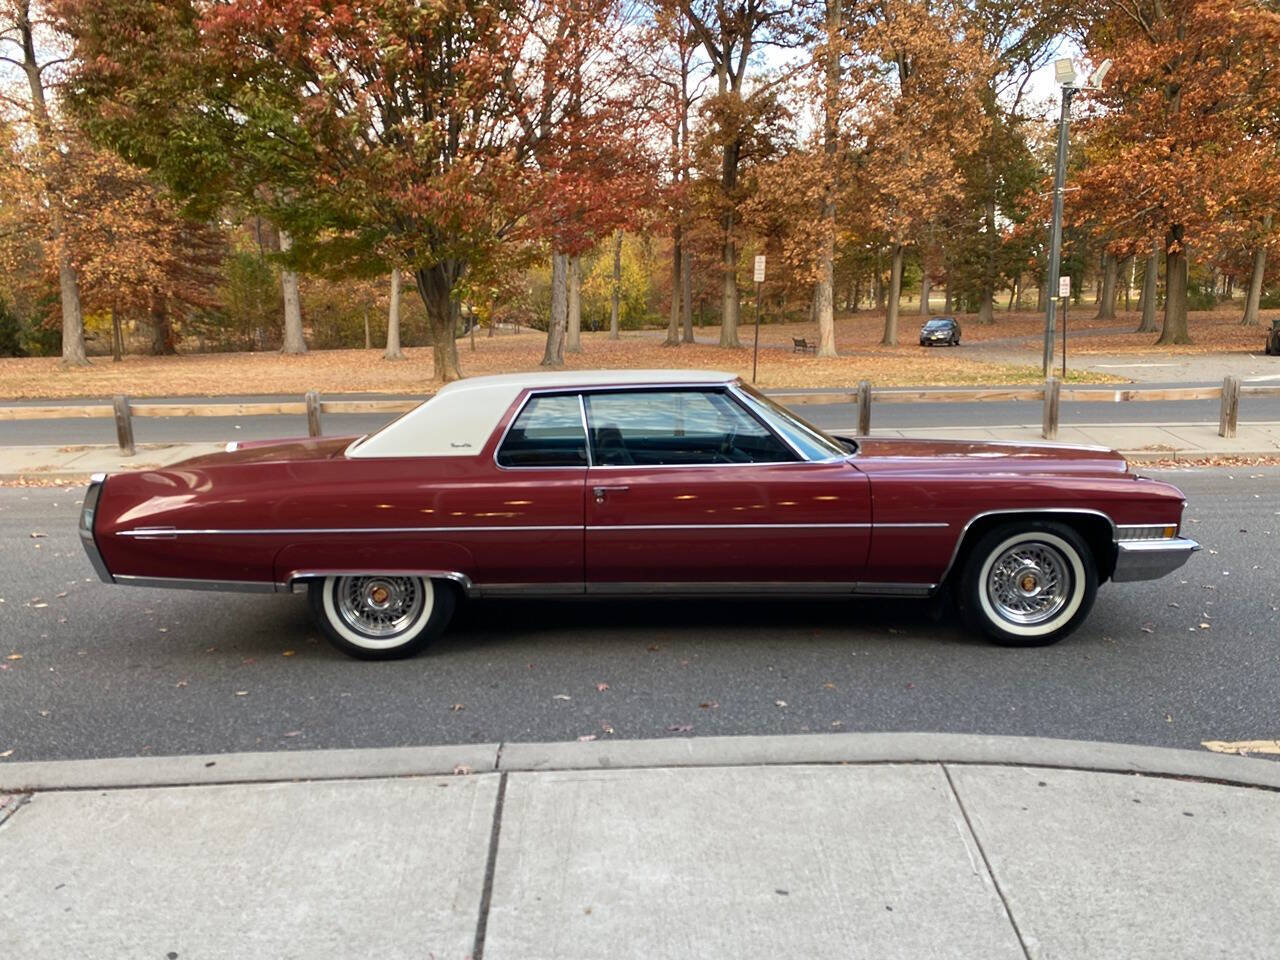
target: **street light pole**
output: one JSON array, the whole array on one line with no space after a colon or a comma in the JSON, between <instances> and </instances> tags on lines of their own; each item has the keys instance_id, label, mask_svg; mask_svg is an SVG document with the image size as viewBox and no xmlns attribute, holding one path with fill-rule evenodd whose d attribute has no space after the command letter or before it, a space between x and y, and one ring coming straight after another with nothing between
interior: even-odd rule
<instances>
[{"instance_id":1,"label":"street light pole","mask_svg":"<svg viewBox=\"0 0 1280 960\"><path fill-rule=\"evenodd\" d=\"M1062 225L1067 154L1070 103L1077 89L1074 85L1063 84L1059 125L1053 199L1053 208L1048 259L1049 272L1046 308L1043 361L1043 375L1047 378L1053 365L1055 341L1055 325L1062 241Z\"/></svg>"}]
</instances>

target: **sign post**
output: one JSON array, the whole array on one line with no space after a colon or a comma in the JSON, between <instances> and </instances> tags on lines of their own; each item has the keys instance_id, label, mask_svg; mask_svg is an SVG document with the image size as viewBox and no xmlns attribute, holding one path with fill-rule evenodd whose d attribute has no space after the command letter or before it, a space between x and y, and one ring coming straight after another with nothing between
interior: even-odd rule
<instances>
[{"instance_id":1,"label":"sign post","mask_svg":"<svg viewBox=\"0 0 1280 960\"><path fill-rule=\"evenodd\" d=\"M1060 277L1058 294L1062 302L1062 377L1065 382L1067 370L1067 308L1071 293L1071 279L1069 275Z\"/></svg>"},{"instance_id":2,"label":"sign post","mask_svg":"<svg viewBox=\"0 0 1280 960\"><path fill-rule=\"evenodd\" d=\"M756 382L757 371L761 304L761 290L765 277L766 257L762 255L757 255L754 260L754 281L756 289L756 308L753 356L753 365L752 384Z\"/></svg>"}]
</instances>

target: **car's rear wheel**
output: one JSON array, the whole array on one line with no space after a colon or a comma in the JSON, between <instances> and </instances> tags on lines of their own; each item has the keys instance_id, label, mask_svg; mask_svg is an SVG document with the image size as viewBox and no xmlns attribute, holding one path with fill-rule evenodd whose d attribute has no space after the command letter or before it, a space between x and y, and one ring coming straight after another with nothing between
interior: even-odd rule
<instances>
[{"instance_id":1,"label":"car's rear wheel","mask_svg":"<svg viewBox=\"0 0 1280 960\"><path fill-rule=\"evenodd\" d=\"M1067 525L1040 520L1017 524L1004 524L983 535L973 547L961 575L959 602L967 623L996 642L1012 646L1037 646L1053 643L1071 633L1088 615L1096 596L1098 580L1097 564L1088 545L1075 530Z\"/></svg>"},{"instance_id":2,"label":"car's rear wheel","mask_svg":"<svg viewBox=\"0 0 1280 960\"><path fill-rule=\"evenodd\" d=\"M309 600L312 611L326 637L339 649L356 658L372 660L392 659L412 656L443 632L454 612L456 601L452 586L423 577L369 574L365 575L331 576L309 583Z\"/></svg>"}]
</instances>

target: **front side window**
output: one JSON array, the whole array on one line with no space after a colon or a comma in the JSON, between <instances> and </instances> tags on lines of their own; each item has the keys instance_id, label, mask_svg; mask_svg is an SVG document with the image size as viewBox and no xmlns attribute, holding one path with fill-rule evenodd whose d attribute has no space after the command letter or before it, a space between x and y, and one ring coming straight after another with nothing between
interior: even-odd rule
<instances>
[{"instance_id":1,"label":"front side window","mask_svg":"<svg viewBox=\"0 0 1280 960\"><path fill-rule=\"evenodd\" d=\"M503 441L497 455L498 464L505 467L585 467L587 463L585 434L578 395L533 396L520 411Z\"/></svg>"},{"instance_id":2,"label":"front side window","mask_svg":"<svg viewBox=\"0 0 1280 960\"><path fill-rule=\"evenodd\" d=\"M585 397L594 464L608 466L700 465L709 464L786 462L798 459L773 433L722 390L681 390L677 391L629 391L593 393Z\"/></svg>"}]
</instances>

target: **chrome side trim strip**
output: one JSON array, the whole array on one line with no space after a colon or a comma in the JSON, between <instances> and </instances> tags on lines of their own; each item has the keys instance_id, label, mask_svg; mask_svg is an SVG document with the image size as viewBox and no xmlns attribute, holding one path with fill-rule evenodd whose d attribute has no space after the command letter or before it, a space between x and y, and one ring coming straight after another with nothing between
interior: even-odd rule
<instances>
[{"instance_id":1,"label":"chrome side trim strip","mask_svg":"<svg viewBox=\"0 0 1280 960\"><path fill-rule=\"evenodd\" d=\"M120 584L145 587L185 589L191 590L266 593L276 592L276 585L271 582L182 578L150 577L127 575L115 575L115 582Z\"/></svg>"},{"instance_id":2,"label":"chrome side trim strip","mask_svg":"<svg viewBox=\"0 0 1280 960\"><path fill-rule=\"evenodd\" d=\"M580 525L562 525L468 526L434 527L295 528L193 529L172 529L140 528L118 531L114 535L143 538L170 538L176 536L209 535L298 535L405 533L454 533L580 531L584 528Z\"/></svg>"},{"instance_id":3,"label":"chrome side trim strip","mask_svg":"<svg viewBox=\"0 0 1280 960\"><path fill-rule=\"evenodd\" d=\"M469 576L461 572L433 569L360 571L332 570L302 570L292 571L281 584L274 585L277 592L299 592L298 587L304 585L302 581L325 578L331 576L368 576L375 575L398 576L416 576L432 579L445 579L456 583L468 597L478 596L481 592Z\"/></svg>"},{"instance_id":4,"label":"chrome side trim strip","mask_svg":"<svg viewBox=\"0 0 1280 960\"><path fill-rule=\"evenodd\" d=\"M1115 538L1116 525L1110 516L1101 511L1088 508L1033 508L1007 508L984 511L974 515L964 524L957 539L946 567L939 578L938 583L945 583L951 573L961 547L972 525L979 520L991 516L1020 516L1032 519L1045 515L1082 515L1099 517L1106 520L1111 529L1113 542Z\"/></svg>"},{"instance_id":5,"label":"chrome side trim strip","mask_svg":"<svg viewBox=\"0 0 1280 960\"><path fill-rule=\"evenodd\" d=\"M422 527L285 528L202 529L144 528L116 531L115 535L143 539L169 539L182 536L258 535L422 534L435 534L587 531L711 529L807 529L932 528L947 528L951 524L939 522L923 523L826 522L822 523L726 523L625 524L613 525L513 525Z\"/></svg>"},{"instance_id":6,"label":"chrome side trim strip","mask_svg":"<svg viewBox=\"0 0 1280 960\"><path fill-rule=\"evenodd\" d=\"M487 598L499 597L504 598L527 597L532 598L582 596L586 593L585 585L581 582L543 583L531 583L516 582L504 583L484 584L477 588L480 594Z\"/></svg>"},{"instance_id":7,"label":"chrome side trim strip","mask_svg":"<svg viewBox=\"0 0 1280 960\"><path fill-rule=\"evenodd\" d=\"M936 588L935 584L921 584L825 581L756 581L690 582L678 581L627 582L588 582L584 590L587 596L635 596L639 595L703 597L714 596L784 596L863 597L868 596L891 597L928 597ZM486 595L492 595L486 587Z\"/></svg>"},{"instance_id":8,"label":"chrome side trim strip","mask_svg":"<svg viewBox=\"0 0 1280 960\"><path fill-rule=\"evenodd\" d=\"M106 584L115 582L97 546L94 527L97 506L106 475L101 473L92 475L85 494L78 524L78 530L82 545L99 579Z\"/></svg>"},{"instance_id":9,"label":"chrome side trim strip","mask_svg":"<svg viewBox=\"0 0 1280 960\"><path fill-rule=\"evenodd\" d=\"M590 525L585 528L588 533L597 531L658 530L694 530L717 529L757 530L798 529L827 529L831 528L868 529L872 527L872 523L675 523L671 524L638 524Z\"/></svg>"}]
</instances>

